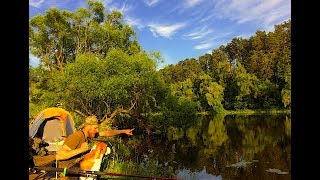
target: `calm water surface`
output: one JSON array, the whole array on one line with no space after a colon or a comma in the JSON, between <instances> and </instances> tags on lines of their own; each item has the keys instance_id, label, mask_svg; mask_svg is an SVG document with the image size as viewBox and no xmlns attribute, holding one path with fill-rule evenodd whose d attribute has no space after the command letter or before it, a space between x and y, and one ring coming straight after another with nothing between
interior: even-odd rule
<instances>
[{"instance_id":1,"label":"calm water surface","mask_svg":"<svg viewBox=\"0 0 320 180\"><path fill-rule=\"evenodd\" d=\"M152 137L136 139L136 141L143 142L141 146L137 146L130 156L131 160L138 163L144 162L155 161L159 164L175 173L175 175L184 179L282 179L291 179L291 120L289 115L256 115L244 116L229 115L222 117L201 116L197 120L197 124L187 128L169 127L167 132L164 136L158 137ZM130 136L134 139L142 136Z\"/></svg>"}]
</instances>

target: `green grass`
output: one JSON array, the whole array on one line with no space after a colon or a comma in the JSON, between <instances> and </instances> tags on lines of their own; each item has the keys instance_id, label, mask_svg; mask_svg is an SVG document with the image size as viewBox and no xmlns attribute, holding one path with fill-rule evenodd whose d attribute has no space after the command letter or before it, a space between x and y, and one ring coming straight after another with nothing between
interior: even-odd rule
<instances>
[{"instance_id":1,"label":"green grass","mask_svg":"<svg viewBox=\"0 0 320 180\"><path fill-rule=\"evenodd\" d=\"M261 114L291 114L291 110L289 109L275 109L261 110L257 109L259 110L253 110L247 109L245 110L230 110L226 111L226 114L229 115L244 115Z\"/></svg>"}]
</instances>

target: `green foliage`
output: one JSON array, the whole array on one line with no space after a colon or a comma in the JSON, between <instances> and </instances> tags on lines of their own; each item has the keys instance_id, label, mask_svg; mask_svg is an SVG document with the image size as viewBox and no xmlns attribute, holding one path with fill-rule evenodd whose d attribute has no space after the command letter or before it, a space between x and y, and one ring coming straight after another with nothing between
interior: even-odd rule
<instances>
[{"instance_id":1,"label":"green foliage","mask_svg":"<svg viewBox=\"0 0 320 180\"><path fill-rule=\"evenodd\" d=\"M29 106L29 123L34 120L35 116L41 111L46 108L48 108L44 105L42 105L40 106L36 104L32 103L30 103Z\"/></svg>"},{"instance_id":2,"label":"green foliage","mask_svg":"<svg viewBox=\"0 0 320 180\"><path fill-rule=\"evenodd\" d=\"M189 78L184 81L175 83L174 83L170 85L171 95L178 97L184 97L189 100L191 101L195 101L197 100L197 96L194 94L193 89L193 83Z\"/></svg>"},{"instance_id":3,"label":"green foliage","mask_svg":"<svg viewBox=\"0 0 320 180\"><path fill-rule=\"evenodd\" d=\"M198 62L199 60L200 65L202 70L206 73L212 72L212 68L215 68L211 66L214 64L212 63L213 59L212 61L212 55L207 53L204 55L199 57Z\"/></svg>"},{"instance_id":4,"label":"green foliage","mask_svg":"<svg viewBox=\"0 0 320 180\"><path fill-rule=\"evenodd\" d=\"M252 46L255 52L256 51L266 51L266 47L267 35L265 31L261 31L260 30L256 31L256 33L254 37L253 35L250 39Z\"/></svg>"},{"instance_id":5,"label":"green foliage","mask_svg":"<svg viewBox=\"0 0 320 180\"><path fill-rule=\"evenodd\" d=\"M224 111L224 109L222 105L223 98L223 92L224 88L217 83L215 82L210 82L209 86L207 87L207 91L208 91L205 95L209 106L211 106L215 112L220 113L223 111Z\"/></svg>"},{"instance_id":6,"label":"green foliage","mask_svg":"<svg viewBox=\"0 0 320 180\"><path fill-rule=\"evenodd\" d=\"M284 105L284 107L289 107L291 104L291 90L289 89L284 89L281 91L282 101Z\"/></svg>"},{"instance_id":7,"label":"green foliage","mask_svg":"<svg viewBox=\"0 0 320 180\"><path fill-rule=\"evenodd\" d=\"M235 73L234 81L235 81L237 87L236 92L235 100L234 105L235 108L238 109L248 108L248 104L249 104L248 100L252 92L252 90L254 86L255 81L257 80L256 77L246 72L245 68L244 68L240 62L238 62L237 65Z\"/></svg>"},{"instance_id":8,"label":"green foliage","mask_svg":"<svg viewBox=\"0 0 320 180\"><path fill-rule=\"evenodd\" d=\"M223 99L223 87L221 86L215 82L213 82L213 80L209 75L203 74L205 75L200 75L195 81L194 85L195 89L195 92L198 96L200 104L201 102L201 107L203 111L212 110L216 112L217 112L223 109L221 103Z\"/></svg>"},{"instance_id":9,"label":"green foliage","mask_svg":"<svg viewBox=\"0 0 320 180\"><path fill-rule=\"evenodd\" d=\"M58 73L56 76L56 92L61 96L65 103L81 111L94 113L101 117L107 113L113 112L116 108L121 107L129 109L136 102L135 110L141 113L144 111L144 107L153 108L156 100L153 93L157 91L155 88L157 83L160 83L155 72L155 62L149 58L146 54L138 54L131 56L120 50L115 49L109 52L105 58L100 60L93 54L84 54L78 57L76 61L65 66L64 73Z\"/></svg>"},{"instance_id":10,"label":"green foliage","mask_svg":"<svg viewBox=\"0 0 320 180\"><path fill-rule=\"evenodd\" d=\"M189 70L183 69L188 66L188 62L194 62L193 59L189 60L181 61L176 65L170 65L159 71L161 78L165 79L165 83L169 84L173 95L178 97L185 96L201 104L197 111L208 111L210 106L219 105L214 109L241 109L250 108L252 109L285 107L281 105L281 99L287 99L285 95L281 98L281 90L286 86L290 86L290 79L291 75L289 63L284 64L281 62L289 62L290 57L286 47L283 48L278 38L285 36L287 41L286 32L282 26L277 26L277 31L267 34L263 31L257 31L256 35L251 37L249 40L239 38L235 38L226 46L222 46L218 49L212 50L212 55L208 54L199 57L198 63L194 63L193 67L200 67L203 71L189 68ZM203 93L207 90L203 87L207 87L211 90L215 88L209 87L217 85L210 85L209 81L214 82L223 87L223 93L215 97L209 93ZM197 78L189 75L194 73L198 75ZM205 77L204 73L211 77L200 78L198 77ZM281 58L286 58L286 61L282 61ZM203 81L207 81L202 85Z\"/></svg>"},{"instance_id":11,"label":"green foliage","mask_svg":"<svg viewBox=\"0 0 320 180\"><path fill-rule=\"evenodd\" d=\"M189 126L194 124L197 111L197 108L199 104L197 102L191 101L187 98L183 96L179 98L177 98L173 96L167 96L165 100L165 106L161 109L163 116L164 121L164 125L168 126L173 125L171 126L185 127L189 127Z\"/></svg>"},{"instance_id":12,"label":"green foliage","mask_svg":"<svg viewBox=\"0 0 320 180\"><path fill-rule=\"evenodd\" d=\"M174 140L178 140L184 137L184 129L182 128L178 128L171 126L170 126L167 131L167 136L170 141Z\"/></svg>"},{"instance_id":13,"label":"green foliage","mask_svg":"<svg viewBox=\"0 0 320 180\"><path fill-rule=\"evenodd\" d=\"M194 81L197 77L199 75L204 73L203 70L202 68L201 70L201 65L196 59L192 58L190 59L186 59L183 61L178 62L176 65L171 65L167 66L164 68L159 70L161 78L163 78L166 83L175 83L183 81L187 79L189 79L192 81Z\"/></svg>"},{"instance_id":14,"label":"green foliage","mask_svg":"<svg viewBox=\"0 0 320 180\"><path fill-rule=\"evenodd\" d=\"M257 107L261 107L265 109L271 109L281 107L279 102L280 98L280 94L278 90L279 87L278 86L267 79L268 80L262 81L259 80L258 85L256 86L253 94L256 101Z\"/></svg>"},{"instance_id":15,"label":"green foliage","mask_svg":"<svg viewBox=\"0 0 320 180\"><path fill-rule=\"evenodd\" d=\"M51 107L56 107L61 105L61 101L60 101L58 96L54 93L54 82L49 70L39 67L30 67L29 72L29 121L33 120L33 119L37 113L46 108Z\"/></svg>"},{"instance_id":16,"label":"green foliage","mask_svg":"<svg viewBox=\"0 0 320 180\"><path fill-rule=\"evenodd\" d=\"M82 7L73 12L67 11L62 11L56 8L51 8L46 11L45 15L37 15L30 19L29 28L29 47L31 52L40 59L40 63L48 67L52 73L57 70L62 71L66 64L75 61L76 56L86 53L94 53L103 59L111 49L120 49L128 54L135 54L140 52L140 47L137 41L135 31L129 26L123 23L123 15L119 12L114 10L107 14L104 14L105 7L102 2L89 0L86 8Z\"/></svg>"},{"instance_id":17,"label":"green foliage","mask_svg":"<svg viewBox=\"0 0 320 180\"><path fill-rule=\"evenodd\" d=\"M274 73L273 72L273 64L272 59L269 58L269 55L264 52L265 51L259 50L261 51L254 51L251 53L250 60L251 60L249 65L248 66L248 72L257 76L257 78L262 80L271 79Z\"/></svg>"},{"instance_id":18,"label":"green foliage","mask_svg":"<svg viewBox=\"0 0 320 180\"><path fill-rule=\"evenodd\" d=\"M29 20L29 35L30 52L40 59L40 65L36 68L30 67L29 91L30 109L30 120L40 110L46 107L60 106L71 112L78 110L86 114L95 114L100 118L111 113L120 107L131 110L135 115L144 114L147 118L152 113L158 113L163 116L149 121L163 127L172 126L189 127L195 124L195 115L200 112L208 112L222 113L226 110L245 109L263 109L284 108L291 109L291 21L276 25L274 32L257 31L255 35L248 39L234 38L226 46L222 46L198 58L188 58L174 65L169 65L157 71L157 66L163 59L160 52L153 51L148 54L140 46L133 28L123 22L123 13L114 10L105 14L105 8L102 2L89 0L86 7L82 7L73 12L51 8L46 11L44 15L37 15Z\"/></svg>"},{"instance_id":19,"label":"green foliage","mask_svg":"<svg viewBox=\"0 0 320 180\"><path fill-rule=\"evenodd\" d=\"M209 76L211 73L211 77L220 85L224 87L226 87L226 80L231 76L232 66L230 62L228 60L227 54L221 50L217 49L214 49L212 52L212 57L211 72L208 72Z\"/></svg>"},{"instance_id":20,"label":"green foliage","mask_svg":"<svg viewBox=\"0 0 320 180\"><path fill-rule=\"evenodd\" d=\"M104 12L105 8L102 3L101 3L97 1L91 0L89 0L87 1L88 7L93 14L93 20L98 23L99 23L103 22L105 17L104 16Z\"/></svg>"}]
</instances>

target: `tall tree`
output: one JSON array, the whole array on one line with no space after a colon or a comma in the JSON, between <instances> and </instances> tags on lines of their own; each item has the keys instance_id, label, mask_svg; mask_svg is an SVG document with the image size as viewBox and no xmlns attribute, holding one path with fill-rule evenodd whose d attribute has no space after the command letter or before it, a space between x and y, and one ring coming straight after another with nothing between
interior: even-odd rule
<instances>
[{"instance_id":1,"label":"tall tree","mask_svg":"<svg viewBox=\"0 0 320 180\"><path fill-rule=\"evenodd\" d=\"M66 11L62 11L56 8L51 8L46 11L45 15L38 15L30 19L29 28L29 42L30 52L40 59L40 63L42 63L50 69L53 74L56 69L62 72L65 64L69 62L74 62L76 56L85 53L97 53L98 58L104 58L108 52L112 49L120 48L121 49L129 54L134 54L141 51L140 45L137 42L135 31L129 26L123 23L122 14L117 11L112 11L107 14L103 13L105 9L102 2L89 0L87 2L88 7L86 8L81 7L74 12Z\"/></svg>"},{"instance_id":2,"label":"tall tree","mask_svg":"<svg viewBox=\"0 0 320 180\"><path fill-rule=\"evenodd\" d=\"M149 58L148 54L143 54L129 55L120 50L111 50L104 59L100 60L93 54L84 54L78 57L74 63L71 63L65 66L65 73L58 73L55 78L55 82L54 86L56 95L64 104L68 104L70 110L78 110L87 114L94 114L101 118L114 112L120 109L121 112L129 113L131 115L138 115L142 113L146 113L155 108L161 99L156 99L156 94L161 88L160 81L155 71L155 61Z\"/></svg>"}]
</instances>

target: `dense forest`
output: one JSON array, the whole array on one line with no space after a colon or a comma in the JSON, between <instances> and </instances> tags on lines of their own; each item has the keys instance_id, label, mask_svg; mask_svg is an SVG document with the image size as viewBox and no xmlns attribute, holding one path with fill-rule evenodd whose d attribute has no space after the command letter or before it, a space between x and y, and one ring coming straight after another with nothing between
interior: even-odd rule
<instances>
[{"instance_id":1,"label":"dense forest","mask_svg":"<svg viewBox=\"0 0 320 180\"><path fill-rule=\"evenodd\" d=\"M291 98L291 21L275 26L275 32L256 31L256 34L248 39L238 38L233 38L232 41L225 46L221 45L218 49L213 49L211 54L206 54L196 59L194 58L186 59L175 65L170 65L159 71L161 77L170 88L171 94L178 98L186 99L196 103L197 108L201 111L221 110L250 109L290 108Z\"/></svg>"},{"instance_id":2,"label":"dense forest","mask_svg":"<svg viewBox=\"0 0 320 180\"><path fill-rule=\"evenodd\" d=\"M87 7L80 8L73 12L54 8L48 9L44 15L39 14L29 20L29 51L40 60L38 67L29 66L29 116L30 120L43 108L59 106L73 113L88 115L95 114L101 119L106 118L112 119L118 114L124 114L128 117L133 117L144 124L146 119L156 121L153 123L184 124L185 120L199 113L208 112L220 113L232 110L290 109L291 101L291 24L290 20L274 26L274 32L258 31L248 39L238 37L234 38L228 43L212 50L212 54L205 54L197 58L189 58L167 66L158 71L157 66L163 59L160 52L156 51L148 52L139 44L136 33L133 28L123 22L123 14L117 11L105 12L105 8L101 2L88 0Z\"/></svg>"}]
</instances>

